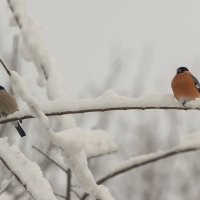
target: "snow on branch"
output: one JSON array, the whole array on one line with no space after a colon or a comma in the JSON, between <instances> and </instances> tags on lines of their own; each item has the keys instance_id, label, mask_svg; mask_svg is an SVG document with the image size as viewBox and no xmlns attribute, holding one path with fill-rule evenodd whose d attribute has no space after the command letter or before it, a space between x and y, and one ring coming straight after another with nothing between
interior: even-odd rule
<instances>
[{"instance_id":1,"label":"snow on branch","mask_svg":"<svg viewBox=\"0 0 200 200\"><path fill-rule=\"evenodd\" d=\"M98 157L103 155L112 153L117 151L118 150L118 146L114 140L114 139L111 135L106 132L102 130L94 130L86 132L87 139L85 151L86 151L87 158L93 158Z\"/></svg>"},{"instance_id":2,"label":"snow on branch","mask_svg":"<svg viewBox=\"0 0 200 200\"><path fill-rule=\"evenodd\" d=\"M15 177L22 185L32 197L33 199L38 200L56 200L51 187L44 177L43 176L41 171L37 164L28 160L23 153L19 150L17 146L10 146L7 140L7 138L4 138L0 139L0 159L11 172Z\"/></svg>"},{"instance_id":3,"label":"snow on branch","mask_svg":"<svg viewBox=\"0 0 200 200\"><path fill-rule=\"evenodd\" d=\"M85 113L92 112L100 112L120 110L145 110L150 109L155 110L159 109L174 110L200 110L200 98L186 103L186 106L184 106L175 100L174 96L170 94L147 95L135 98L127 97L119 95L111 90L105 91L105 93L98 97L94 98L78 100L71 100L64 98L61 99L48 101L40 104L41 109L47 116L51 116L71 114ZM19 111L5 118L0 119L0 124L5 123L19 119L26 119L35 117L28 111Z\"/></svg>"},{"instance_id":4,"label":"snow on branch","mask_svg":"<svg viewBox=\"0 0 200 200\"><path fill-rule=\"evenodd\" d=\"M116 176L124 173L136 168L152 163L156 162L163 159L169 158L169 157L184 153L196 151L200 150L200 132L196 132L187 136L182 139L180 144L176 147L172 148L171 150L165 151L161 151L157 152L130 158L126 160L121 163L116 167L109 172L97 181L98 184L101 184L107 181L112 178L116 177ZM88 194L84 194L81 198L81 200L85 200L89 195Z\"/></svg>"},{"instance_id":5,"label":"snow on branch","mask_svg":"<svg viewBox=\"0 0 200 200\"><path fill-rule=\"evenodd\" d=\"M107 188L101 185L97 185L91 172L88 167L87 159L85 151L86 141L86 135L85 130L77 127L60 131L60 132L55 133L51 127L49 123L48 117L45 115L40 106L36 100L31 94L26 85L25 81L21 78L17 72L11 71L8 70L10 74L11 83L14 93L17 93L22 100L26 103L32 116L38 118L46 131L48 136L51 141L62 149L62 153L64 156L65 160L69 167L74 173L78 179L80 184L84 190L93 196L98 199L105 200L114 200Z\"/></svg>"}]
</instances>

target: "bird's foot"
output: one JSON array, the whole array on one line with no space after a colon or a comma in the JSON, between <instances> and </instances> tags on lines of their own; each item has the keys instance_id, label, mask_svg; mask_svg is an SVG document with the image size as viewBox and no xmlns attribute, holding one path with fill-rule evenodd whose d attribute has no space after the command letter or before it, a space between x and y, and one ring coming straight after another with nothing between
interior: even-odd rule
<instances>
[{"instance_id":1,"label":"bird's foot","mask_svg":"<svg viewBox=\"0 0 200 200\"><path fill-rule=\"evenodd\" d=\"M187 101L183 101L182 104L185 108Z\"/></svg>"}]
</instances>

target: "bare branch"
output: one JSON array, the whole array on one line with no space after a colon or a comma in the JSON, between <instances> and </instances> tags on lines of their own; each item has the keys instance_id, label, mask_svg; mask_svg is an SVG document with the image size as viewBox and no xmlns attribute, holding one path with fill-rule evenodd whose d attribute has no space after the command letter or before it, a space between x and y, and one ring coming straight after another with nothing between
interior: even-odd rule
<instances>
[{"instance_id":1,"label":"bare branch","mask_svg":"<svg viewBox=\"0 0 200 200\"><path fill-rule=\"evenodd\" d=\"M16 22L19 28L21 29L22 28L22 24L21 24L20 20L15 14L14 8L13 8L11 3L10 0L7 0L9 7L13 14Z\"/></svg>"},{"instance_id":2,"label":"bare branch","mask_svg":"<svg viewBox=\"0 0 200 200\"><path fill-rule=\"evenodd\" d=\"M71 189L71 191L76 197L80 199L81 197L75 190ZM63 195L57 194L59 193L54 192L55 195L61 198L65 199L68 198Z\"/></svg>"},{"instance_id":3,"label":"bare branch","mask_svg":"<svg viewBox=\"0 0 200 200\"><path fill-rule=\"evenodd\" d=\"M66 200L70 200L71 198L71 178L72 175L71 172L70 168L67 172L67 195Z\"/></svg>"},{"instance_id":4,"label":"bare branch","mask_svg":"<svg viewBox=\"0 0 200 200\"><path fill-rule=\"evenodd\" d=\"M41 154L53 163L61 169L66 173L68 174L68 169L66 169L62 166L59 164L54 160L47 155L39 149L37 147L33 146L32 147L32 148L39 152Z\"/></svg>"},{"instance_id":5,"label":"bare branch","mask_svg":"<svg viewBox=\"0 0 200 200\"><path fill-rule=\"evenodd\" d=\"M7 68L2 59L0 59L0 62L9 76L11 76L10 70Z\"/></svg>"},{"instance_id":6,"label":"bare branch","mask_svg":"<svg viewBox=\"0 0 200 200\"><path fill-rule=\"evenodd\" d=\"M124 167L119 167L118 169L114 170L110 173L101 178L97 181L97 184L101 184L107 181L112 178L116 177L116 176L129 171L136 168L152 163L156 162L160 160L165 159L172 156L184 153L200 150L200 147L196 147L180 148L178 147L171 150L164 152L152 154L152 155L148 157L148 154L146 159L138 159L138 161L136 156L135 161L130 165L128 165ZM89 195L85 193L81 198L81 200L85 200Z\"/></svg>"},{"instance_id":7,"label":"bare branch","mask_svg":"<svg viewBox=\"0 0 200 200\"><path fill-rule=\"evenodd\" d=\"M78 192L71 188L71 192L78 198L80 199L81 197L78 193Z\"/></svg>"},{"instance_id":8,"label":"bare branch","mask_svg":"<svg viewBox=\"0 0 200 200\"><path fill-rule=\"evenodd\" d=\"M66 197L55 192L54 193L55 195L61 198L66 199Z\"/></svg>"}]
</instances>

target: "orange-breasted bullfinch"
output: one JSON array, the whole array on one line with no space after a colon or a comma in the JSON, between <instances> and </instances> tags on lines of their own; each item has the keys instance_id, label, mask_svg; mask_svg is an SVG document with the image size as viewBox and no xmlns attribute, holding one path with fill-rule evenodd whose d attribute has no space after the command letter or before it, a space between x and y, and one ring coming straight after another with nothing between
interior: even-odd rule
<instances>
[{"instance_id":1,"label":"orange-breasted bullfinch","mask_svg":"<svg viewBox=\"0 0 200 200\"><path fill-rule=\"evenodd\" d=\"M5 87L0 86L0 115L2 116L6 116L15 112L18 111L18 106L16 101L14 97L7 92L4 88ZM21 137L26 136L25 132L24 131L21 126L20 127L19 121L13 121L12 124L14 125Z\"/></svg>"},{"instance_id":2,"label":"orange-breasted bullfinch","mask_svg":"<svg viewBox=\"0 0 200 200\"><path fill-rule=\"evenodd\" d=\"M187 101L193 100L196 98L200 98L200 84L196 77L192 75L190 71L185 67L179 67L175 76L172 81L171 85L175 98L179 101L180 101L184 106Z\"/></svg>"}]
</instances>

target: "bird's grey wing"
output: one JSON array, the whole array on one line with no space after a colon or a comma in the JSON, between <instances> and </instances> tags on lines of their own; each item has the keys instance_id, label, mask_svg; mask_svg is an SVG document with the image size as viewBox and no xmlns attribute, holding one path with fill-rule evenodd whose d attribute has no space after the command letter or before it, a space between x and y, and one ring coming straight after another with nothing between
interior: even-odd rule
<instances>
[{"instance_id":1,"label":"bird's grey wing","mask_svg":"<svg viewBox=\"0 0 200 200\"><path fill-rule=\"evenodd\" d=\"M192 75L192 78L198 91L200 92L200 84L198 80L195 76Z\"/></svg>"}]
</instances>

